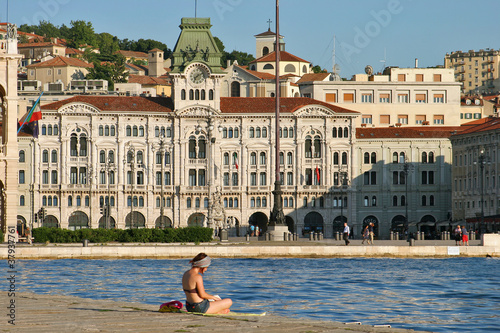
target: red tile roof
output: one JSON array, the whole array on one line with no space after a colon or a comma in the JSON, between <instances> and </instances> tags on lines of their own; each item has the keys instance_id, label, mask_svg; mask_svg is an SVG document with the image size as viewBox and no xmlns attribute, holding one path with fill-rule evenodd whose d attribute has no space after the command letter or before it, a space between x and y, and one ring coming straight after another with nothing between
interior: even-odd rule
<instances>
[{"instance_id":1,"label":"red tile roof","mask_svg":"<svg viewBox=\"0 0 500 333\"><path fill-rule=\"evenodd\" d=\"M157 51L162 52L164 51L157 48L155 48L153 49L149 51L148 50L148 54L150 52L159 52Z\"/></svg>"},{"instance_id":2,"label":"red tile roof","mask_svg":"<svg viewBox=\"0 0 500 333\"><path fill-rule=\"evenodd\" d=\"M247 69L247 67L245 67L237 65L236 67L240 68L241 69L254 76L263 80L275 80L275 75L268 73L255 71ZM291 77L296 77L296 75L292 74L286 74L280 76L280 80L287 79Z\"/></svg>"},{"instance_id":3,"label":"red tile roof","mask_svg":"<svg viewBox=\"0 0 500 333\"><path fill-rule=\"evenodd\" d=\"M90 64L82 60L76 58L72 58L60 56L58 56L54 58L44 62L28 65L27 68L33 68L56 67L68 67L66 66L81 67L88 68L93 67L93 64Z\"/></svg>"},{"instance_id":4,"label":"red tile roof","mask_svg":"<svg viewBox=\"0 0 500 333\"><path fill-rule=\"evenodd\" d=\"M423 126L419 127L386 127L364 128L356 128L356 135L357 139L394 138L408 139L411 138L450 138L456 131L460 131L461 127L457 126L441 127L436 127Z\"/></svg>"},{"instance_id":5,"label":"red tile roof","mask_svg":"<svg viewBox=\"0 0 500 333\"><path fill-rule=\"evenodd\" d=\"M116 52L126 57L135 58L147 58L148 56L148 54L143 52L133 51L124 50L120 50Z\"/></svg>"},{"instance_id":6,"label":"red tile roof","mask_svg":"<svg viewBox=\"0 0 500 333\"><path fill-rule=\"evenodd\" d=\"M275 98L271 97L222 97L221 99L220 108L223 113L275 113ZM359 112L346 109L341 107L316 100L310 98L298 97L296 98L288 97L286 98L281 98L280 101L281 108L280 112L285 113L292 113L298 109L310 105L321 105L330 109L336 113L347 114L359 114Z\"/></svg>"},{"instance_id":7,"label":"red tile roof","mask_svg":"<svg viewBox=\"0 0 500 333\"><path fill-rule=\"evenodd\" d=\"M142 111L157 112L172 112L173 108L173 103L171 98L159 97L140 97L132 96L134 97L104 96L95 96L79 95L71 98L41 106L42 111L45 110L57 110L65 105L72 103L86 103L94 106L102 111L117 111L124 112L122 111L138 112Z\"/></svg>"},{"instance_id":8,"label":"red tile roof","mask_svg":"<svg viewBox=\"0 0 500 333\"><path fill-rule=\"evenodd\" d=\"M297 85L298 84L305 82L318 81L323 81L331 74L329 73L309 73L303 75L300 80L297 81Z\"/></svg>"},{"instance_id":9,"label":"red tile roof","mask_svg":"<svg viewBox=\"0 0 500 333\"><path fill-rule=\"evenodd\" d=\"M142 85L169 85L169 84L165 79L161 78L152 77L143 75L138 75L130 74L128 80L129 83L139 83Z\"/></svg>"},{"instance_id":10,"label":"red tile roof","mask_svg":"<svg viewBox=\"0 0 500 333\"><path fill-rule=\"evenodd\" d=\"M299 62L305 62L309 63L309 62L285 51L281 51L280 54L280 61L285 61L292 62L290 61ZM276 52L274 51L270 53L257 59L250 62L250 63L263 62L275 62L276 60Z\"/></svg>"},{"instance_id":11,"label":"red tile roof","mask_svg":"<svg viewBox=\"0 0 500 333\"><path fill-rule=\"evenodd\" d=\"M84 53L84 52L78 49L72 48L66 48L65 53L67 55L83 55Z\"/></svg>"},{"instance_id":12,"label":"red tile roof","mask_svg":"<svg viewBox=\"0 0 500 333\"><path fill-rule=\"evenodd\" d=\"M490 117L486 118L483 118L463 124L462 129L457 135L468 134L478 132L482 132L492 130L500 129L500 118L496 117Z\"/></svg>"}]
</instances>

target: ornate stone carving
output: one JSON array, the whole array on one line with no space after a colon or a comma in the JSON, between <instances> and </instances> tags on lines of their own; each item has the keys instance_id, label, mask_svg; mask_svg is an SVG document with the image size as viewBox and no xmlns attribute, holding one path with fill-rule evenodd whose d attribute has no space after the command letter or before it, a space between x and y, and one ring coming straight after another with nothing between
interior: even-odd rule
<instances>
[{"instance_id":1,"label":"ornate stone carving","mask_svg":"<svg viewBox=\"0 0 500 333\"><path fill-rule=\"evenodd\" d=\"M301 108L295 112L296 117L297 116L330 116L334 115L334 112L326 107L318 106L312 105L314 106L308 106Z\"/></svg>"},{"instance_id":2,"label":"ornate stone carving","mask_svg":"<svg viewBox=\"0 0 500 333\"><path fill-rule=\"evenodd\" d=\"M58 113L63 114L69 114L73 113L74 114L78 113L89 114L95 114L100 113L98 109L92 106L83 104L72 104L67 106L66 106L58 110Z\"/></svg>"},{"instance_id":3,"label":"ornate stone carving","mask_svg":"<svg viewBox=\"0 0 500 333\"><path fill-rule=\"evenodd\" d=\"M213 221L215 227L224 227L224 224L226 217L225 211L222 203L221 196L220 188L218 186L212 196L212 201L211 214Z\"/></svg>"},{"instance_id":4,"label":"ornate stone carving","mask_svg":"<svg viewBox=\"0 0 500 333\"><path fill-rule=\"evenodd\" d=\"M17 39L17 26L14 24L8 24L7 27L7 39Z\"/></svg>"}]
</instances>

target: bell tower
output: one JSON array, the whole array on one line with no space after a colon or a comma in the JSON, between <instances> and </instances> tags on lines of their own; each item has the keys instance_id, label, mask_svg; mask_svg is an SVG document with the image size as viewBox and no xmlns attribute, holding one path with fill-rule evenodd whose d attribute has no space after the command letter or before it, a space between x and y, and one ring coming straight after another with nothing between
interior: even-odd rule
<instances>
[{"instance_id":1,"label":"bell tower","mask_svg":"<svg viewBox=\"0 0 500 333\"><path fill-rule=\"evenodd\" d=\"M17 141L17 125L18 111L17 82L17 72L18 64L22 57L17 50L17 29L15 25L8 24L6 39L0 40L0 101L2 130L0 146L0 213L1 229L4 234L5 241L10 233L13 237L16 232L17 224L18 188L18 163L19 155Z\"/></svg>"},{"instance_id":2,"label":"bell tower","mask_svg":"<svg viewBox=\"0 0 500 333\"><path fill-rule=\"evenodd\" d=\"M225 74L221 67L221 60L222 54L218 49L210 30L211 27L210 18L182 18L180 27L181 31L172 55L172 70L170 73L173 83L173 88L172 96L174 103L174 109L178 110L191 105L209 106L215 109L220 109L220 80Z\"/></svg>"}]
</instances>

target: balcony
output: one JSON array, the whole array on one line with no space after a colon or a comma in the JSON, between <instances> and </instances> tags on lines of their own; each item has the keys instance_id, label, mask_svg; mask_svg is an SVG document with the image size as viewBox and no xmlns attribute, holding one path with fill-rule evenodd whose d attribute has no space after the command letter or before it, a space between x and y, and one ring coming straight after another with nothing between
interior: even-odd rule
<instances>
[{"instance_id":1,"label":"balcony","mask_svg":"<svg viewBox=\"0 0 500 333\"><path fill-rule=\"evenodd\" d=\"M194 159L190 158L188 162L191 165L207 165L207 159Z\"/></svg>"}]
</instances>

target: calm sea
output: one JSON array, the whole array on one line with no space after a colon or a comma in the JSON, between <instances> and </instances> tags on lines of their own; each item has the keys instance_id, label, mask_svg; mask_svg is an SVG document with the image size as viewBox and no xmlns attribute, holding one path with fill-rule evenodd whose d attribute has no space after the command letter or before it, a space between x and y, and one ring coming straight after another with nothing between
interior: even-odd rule
<instances>
[{"instance_id":1,"label":"calm sea","mask_svg":"<svg viewBox=\"0 0 500 333\"><path fill-rule=\"evenodd\" d=\"M290 317L302 317L343 322L359 321L365 324L389 324L393 327L438 332L500 332L500 260L495 258L407 259L372 259L360 258L308 259L273 258L269 259L215 259L205 276L205 288L210 293L234 299L233 311L261 312ZM189 267L188 260L27 260L18 261L18 269L21 273L19 284L20 291L27 291L36 293L69 295L87 298L138 302L158 305L169 300L185 300L181 285L181 276Z\"/></svg>"}]
</instances>

